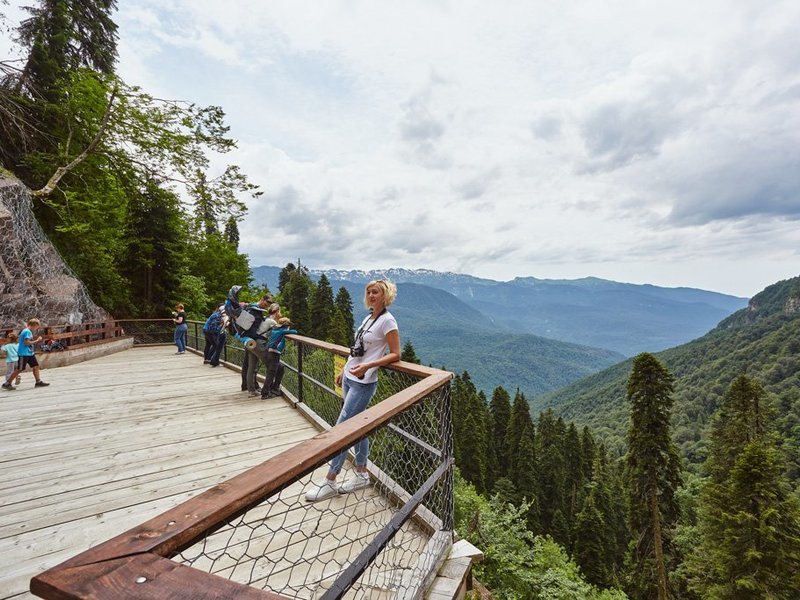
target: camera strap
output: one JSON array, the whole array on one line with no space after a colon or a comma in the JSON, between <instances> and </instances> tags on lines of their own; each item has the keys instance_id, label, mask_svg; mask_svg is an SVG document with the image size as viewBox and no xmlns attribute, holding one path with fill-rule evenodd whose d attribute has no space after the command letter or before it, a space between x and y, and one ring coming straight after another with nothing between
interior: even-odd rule
<instances>
[{"instance_id":1,"label":"camera strap","mask_svg":"<svg viewBox=\"0 0 800 600\"><path fill-rule=\"evenodd\" d=\"M369 325L365 331L364 326L369 318L363 322L356 335L355 340L357 341L361 340L363 343L363 337L372 327L383 314L387 312L386 306L378 315L372 319L372 321Z\"/></svg>"}]
</instances>

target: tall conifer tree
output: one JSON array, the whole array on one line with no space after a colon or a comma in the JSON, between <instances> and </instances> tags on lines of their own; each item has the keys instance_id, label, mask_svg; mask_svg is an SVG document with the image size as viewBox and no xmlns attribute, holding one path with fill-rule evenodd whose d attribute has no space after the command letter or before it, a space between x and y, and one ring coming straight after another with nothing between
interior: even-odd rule
<instances>
[{"instance_id":1,"label":"tall conifer tree","mask_svg":"<svg viewBox=\"0 0 800 600\"><path fill-rule=\"evenodd\" d=\"M553 525L556 512L561 512L562 518L566 513L565 491L566 477L566 467L564 457L564 423L555 417L551 408L539 414L536 441L538 485L541 503L542 521L542 526L545 532L552 533L551 529Z\"/></svg>"},{"instance_id":2,"label":"tall conifer tree","mask_svg":"<svg viewBox=\"0 0 800 600\"><path fill-rule=\"evenodd\" d=\"M529 406L523 393L517 390L513 403L506 436L506 446L509 458L509 468L508 477L516 488L519 495L518 504L525 497L531 498L530 494L535 491L530 484L530 476L536 473L535 455L532 462L530 452L526 452L527 456L523 457L521 450L524 444L528 444L534 440L535 428L531 418ZM532 454L536 455L534 446Z\"/></svg>"},{"instance_id":3,"label":"tall conifer tree","mask_svg":"<svg viewBox=\"0 0 800 600\"><path fill-rule=\"evenodd\" d=\"M290 274L281 293L281 298L285 308L289 315L295 328L300 332L305 334L311 330L311 319L309 305L309 300L313 292L314 285L309 276L301 269L294 269Z\"/></svg>"},{"instance_id":4,"label":"tall conifer tree","mask_svg":"<svg viewBox=\"0 0 800 600\"><path fill-rule=\"evenodd\" d=\"M352 298L346 288L342 286L339 288L334 301L336 307L343 319L345 328L348 333L347 340L343 345L352 346L354 342L354 319Z\"/></svg>"},{"instance_id":5,"label":"tall conifer tree","mask_svg":"<svg viewBox=\"0 0 800 600\"><path fill-rule=\"evenodd\" d=\"M630 580L630 592L633 597L666 599L670 597L668 573L676 558L672 541L672 534L679 515L679 508L674 494L680 483L680 460L670 432L670 417L673 400L673 376L652 354L644 353L636 357L627 387L627 394L631 407L631 421L628 436L628 451L625 459L630 509L630 527L633 538L629 556Z\"/></svg>"},{"instance_id":6,"label":"tall conifer tree","mask_svg":"<svg viewBox=\"0 0 800 600\"><path fill-rule=\"evenodd\" d=\"M497 472L492 479L495 481L502 477L507 477L509 472L509 462L510 462L506 435L508 428L511 415L511 401L510 396L506 390L502 387L497 387L493 392L490 404L490 411L492 418L492 425L493 429L492 433L497 459Z\"/></svg>"},{"instance_id":7,"label":"tall conifer tree","mask_svg":"<svg viewBox=\"0 0 800 600\"><path fill-rule=\"evenodd\" d=\"M334 303L333 292L327 276L323 273L320 277L314 289L310 305L310 321L311 327L309 333L310 336L321 340L327 340L331 339L330 332L333 319L334 307Z\"/></svg>"}]
</instances>

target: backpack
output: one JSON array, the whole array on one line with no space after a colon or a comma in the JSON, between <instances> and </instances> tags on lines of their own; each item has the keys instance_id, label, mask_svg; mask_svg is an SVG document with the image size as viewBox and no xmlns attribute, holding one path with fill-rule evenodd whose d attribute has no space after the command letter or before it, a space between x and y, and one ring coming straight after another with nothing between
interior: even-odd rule
<instances>
[{"instance_id":1,"label":"backpack","mask_svg":"<svg viewBox=\"0 0 800 600\"><path fill-rule=\"evenodd\" d=\"M224 310L217 309L211 314L203 326L203 330L210 333L219 333L223 331L223 320Z\"/></svg>"},{"instance_id":2,"label":"backpack","mask_svg":"<svg viewBox=\"0 0 800 600\"><path fill-rule=\"evenodd\" d=\"M242 306L238 298L238 294L242 286L233 286L230 290L224 305L224 310L229 319L229 327L230 333L240 340L245 341L245 338L263 338L264 334L258 330L263 322L265 310L255 305L249 305Z\"/></svg>"}]
</instances>

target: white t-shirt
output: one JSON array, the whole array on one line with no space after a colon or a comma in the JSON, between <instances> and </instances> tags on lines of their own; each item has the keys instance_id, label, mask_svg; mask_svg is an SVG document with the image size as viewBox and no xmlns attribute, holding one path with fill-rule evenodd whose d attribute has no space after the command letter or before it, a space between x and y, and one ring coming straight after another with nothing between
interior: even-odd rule
<instances>
[{"instance_id":1,"label":"white t-shirt","mask_svg":"<svg viewBox=\"0 0 800 600\"><path fill-rule=\"evenodd\" d=\"M384 356L388 347L386 336L389 332L399 330L397 323L392 314L387 311L380 315L373 324L371 315L367 316L362 323L360 329L365 332L362 337L365 353L360 357L349 357L344 370L345 376L350 380L361 383L372 383L377 381L379 367L370 368L365 373L363 379L359 379L350 372L350 368L363 363L377 360Z\"/></svg>"}]
</instances>

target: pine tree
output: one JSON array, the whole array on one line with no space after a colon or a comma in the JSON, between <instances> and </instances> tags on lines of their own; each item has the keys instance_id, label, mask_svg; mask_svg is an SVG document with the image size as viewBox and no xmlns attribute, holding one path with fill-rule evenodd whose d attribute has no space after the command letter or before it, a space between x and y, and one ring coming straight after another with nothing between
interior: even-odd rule
<instances>
[{"instance_id":1,"label":"pine tree","mask_svg":"<svg viewBox=\"0 0 800 600\"><path fill-rule=\"evenodd\" d=\"M764 389L758 383L743 375L737 378L728 389L712 426L707 464L708 478L701 496L699 527L701 542L688 560L691 586L702 597L726 599L787 598L800 597L800 509L790 495L787 481L783 475L784 466L778 450L778 441L771 428L771 408Z\"/></svg>"},{"instance_id":2,"label":"pine tree","mask_svg":"<svg viewBox=\"0 0 800 600\"><path fill-rule=\"evenodd\" d=\"M593 466L598 453L597 445L588 426L584 426L581 432L580 450L581 456L581 469L587 479L590 480L593 478Z\"/></svg>"},{"instance_id":3,"label":"pine tree","mask_svg":"<svg viewBox=\"0 0 800 600\"><path fill-rule=\"evenodd\" d=\"M644 353L635 358L627 389L628 400L631 404L631 422L628 435L628 451L625 459L630 509L630 527L633 538L629 556L630 593L634 597L666 599L670 596L667 575L669 570L676 561L672 540L672 533L679 515L679 508L674 494L680 483L680 464L678 455L670 433L670 415L673 402L673 376L652 354Z\"/></svg>"},{"instance_id":4,"label":"pine tree","mask_svg":"<svg viewBox=\"0 0 800 600\"><path fill-rule=\"evenodd\" d=\"M345 287L340 287L338 291L334 302L336 307L341 314L348 334L347 341L343 344L351 348L354 342L354 326L353 305L351 297L349 293Z\"/></svg>"},{"instance_id":5,"label":"pine tree","mask_svg":"<svg viewBox=\"0 0 800 600\"><path fill-rule=\"evenodd\" d=\"M279 293L283 293L285 286L288 284L291 274L295 272L297 268L293 263L289 262L279 273L278 282L278 289Z\"/></svg>"},{"instance_id":6,"label":"pine tree","mask_svg":"<svg viewBox=\"0 0 800 600\"><path fill-rule=\"evenodd\" d=\"M524 498L539 500L536 485L537 460L535 442L535 428L531 418L529 406L523 393L517 390L513 403L506 436L506 446L509 458L508 478L512 482L518 493L517 504L521 503Z\"/></svg>"},{"instance_id":7,"label":"pine tree","mask_svg":"<svg viewBox=\"0 0 800 600\"><path fill-rule=\"evenodd\" d=\"M612 467L597 456L592 467L593 478L585 487L586 493L583 497L580 510L575 519L574 532L574 556L589 581L601 587L609 587L617 585L617 574L621 568L627 543L627 530L625 526L624 503L619 501L623 494L621 484Z\"/></svg>"},{"instance_id":8,"label":"pine tree","mask_svg":"<svg viewBox=\"0 0 800 600\"><path fill-rule=\"evenodd\" d=\"M565 516L569 523L573 523L578 511L578 506L581 499L580 496L584 486L590 480L583 468L584 466L581 451L581 441L577 429L574 424L570 423L566 431L563 446L563 452L565 467ZM571 549L571 545L567 545L567 549Z\"/></svg>"},{"instance_id":9,"label":"pine tree","mask_svg":"<svg viewBox=\"0 0 800 600\"><path fill-rule=\"evenodd\" d=\"M317 339L324 340L331 340L330 331L334 313L334 301L332 289L328 279L324 273L320 277L314 289L310 303L310 321L311 327L308 335Z\"/></svg>"},{"instance_id":10,"label":"pine tree","mask_svg":"<svg viewBox=\"0 0 800 600\"><path fill-rule=\"evenodd\" d=\"M564 443L564 423L555 417L551 408L539 414L536 441L537 465L537 474L542 516L542 526L545 533L552 533L553 522L556 511L560 511L563 516L566 512L566 496L565 492L566 476L566 467L563 453Z\"/></svg>"},{"instance_id":11,"label":"pine tree","mask_svg":"<svg viewBox=\"0 0 800 600\"><path fill-rule=\"evenodd\" d=\"M117 56L117 27L110 15L116 8L116 0L41 0L38 7L25 7L31 16L20 24L18 36L23 47L28 50L28 57L20 83L21 88L33 88L34 96L41 95L52 101L58 101L57 89L59 83L65 79L68 73L82 67L87 67L101 73L112 75Z\"/></svg>"},{"instance_id":12,"label":"pine tree","mask_svg":"<svg viewBox=\"0 0 800 600\"><path fill-rule=\"evenodd\" d=\"M284 286L281 293L282 304L286 314L290 317L295 328L300 332L305 334L311 330L311 318L309 304L314 285L309 276L301 269L294 269L290 274L287 281Z\"/></svg>"},{"instance_id":13,"label":"pine tree","mask_svg":"<svg viewBox=\"0 0 800 600\"><path fill-rule=\"evenodd\" d=\"M454 378L451 394L452 408L453 436L456 465L466 480L473 484L479 492L486 492L486 448L488 411L470 378L469 373L465 372Z\"/></svg>"},{"instance_id":14,"label":"pine tree","mask_svg":"<svg viewBox=\"0 0 800 600\"><path fill-rule=\"evenodd\" d=\"M529 530L535 533L542 532L540 497L535 466L537 462L535 443L535 432L533 422L529 420L524 423L519 443L514 452L516 480L513 485L517 492L517 503L524 506L527 502L528 509L525 515Z\"/></svg>"},{"instance_id":15,"label":"pine tree","mask_svg":"<svg viewBox=\"0 0 800 600\"><path fill-rule=\"evenodd\" d=\"M126 308L117 312L117 316L148 316L162 313L166 299L176 298L182 275L186 272L186 262L183 248L187 233L180 206L180 200L175 194L160 187L153 182L146 182L141 189L127 189L129 201L128 225L124 237L126 252L121 272L130 282L132 296L138 300Z\"/></svg>"},{"instance_id":16,"label":"pine tree","mask_svg":"<svg viewBox=\"0 0 800 600\"><path fill-rule=\"evenodd\" d=\"M420 360L417 356L413 344L409 339L404 345L402 349L401 356L402 361L408 362L416 364L420 364Z\"/></svg>"},{"instance_id":17,"label":"pine tree","mask_svg":"<svg viewBox=\"0 0 800 600\"><path fill-rule=\"evenodd\" d=\"M510 462L506 436L508 429L511 412L511 400L507 391L502 387L498 387L493 391L490 407L490 411L492 418L492 435L494 442L497 466L497 472L493 479L496 480L502 477L507 477L509 472L509 464Z\"/></svg>"},{"instance_id":18,"label":"pine tree","mask_svg":"<svg viewBox=\"0 0 800 600\"><path fill-rule=\"evenodd\" d=\"M225 224L224 237L225 241L231 245L234 249L238 250L240 239L240 234L237 221L234 216L229 216Z\"/></svg>"},{"instance_id":19,"label":"pine tree","mask_svg":"<svg viewBox=\"0 0 800 600\"><path fill-rule=\"evenodd\" d=\"M589 582L602 587L609 587L612 583L607 560L608 548L607 529L603 514L598 506L598 496L602 494L597 488L600 483L592 482L587 486L589 491L584 500L582 508L576 517L574 528L574 558Z\"/></svg>"},{"instance_id":20,"label":"pine tree","mask_svg":"<svg viewBox=\"0 0 800 600\"><path fill-rule=\"evenodd\" d=\"M338 307L334 307L333 316L329 335L332 342L339 345L349 347L349 337L353 334L348 329L345 319Z\"/></svg>"}]
</instances>

